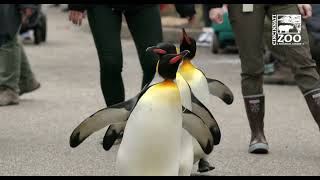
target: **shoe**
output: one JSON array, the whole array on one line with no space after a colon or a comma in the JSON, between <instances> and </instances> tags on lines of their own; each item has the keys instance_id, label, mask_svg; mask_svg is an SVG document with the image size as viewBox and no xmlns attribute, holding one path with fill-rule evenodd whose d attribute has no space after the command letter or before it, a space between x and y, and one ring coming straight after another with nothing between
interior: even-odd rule
<instances>
[{"instance_id":1,"label":"shoe","mask_svg":"<svg viewBox=\"0 0 320 180\"><path fill-rule=\"evenodd\" d=\"M197 41L197 45L200 46L207 47L211 47L212 42L213 38L213 32L204 32L201 34L200 35Z\"/></svg>"},{"instance_id":2,"label":"shoe","mask_svg":"<svg viewBox=\"0 0 320 180\"><path fill-rule=\"evenodd\" d=\"M266 143L257 143L255 144L250 144L249 147L249 153L256 154L267 154L269 150L268 144Z\"/></svg>"},{"instance_id":3,"label":"shoe","mask_svg":"<svg viewBox=\"0 0 320 180\"><path fill-rule=\"evenodd\" d=\"M19 94L20 96L26 93L29 93L34 91L40 88L41 84L37 81L34 79L32 79L32 80L19 83L20 92Z\"/></svg>"},{"instance_id":4,"label":"shoe","mask_svg":"<svg viewBox=\"0 0 320 180\"><path fill-rule=\"evenodd\" d=\"M19 104L19 97L18 93L17 93L9 88L4 87L0 87L0 106L14 105Z\"/></svg>"},{"instance_id":5,"label":"shoe","mask_svg":"<svg viewBox=\"0 0 320 180\"><path fill-rule=\"evenodd\" d=\"M264 134L264 121L265 103L265 99L264 95L259 95L255 96L248 96L244 97L246 111L251 131L251 138L249 148L249 153L260 154L264 154L268 153L269 149L267 141Z\"/></svg>"}]
</instances>

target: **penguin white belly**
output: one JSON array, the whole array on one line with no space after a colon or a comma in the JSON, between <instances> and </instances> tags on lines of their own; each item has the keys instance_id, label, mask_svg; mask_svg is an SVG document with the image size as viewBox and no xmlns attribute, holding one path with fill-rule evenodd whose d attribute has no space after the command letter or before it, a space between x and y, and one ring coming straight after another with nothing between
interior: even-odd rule
<instances>
[{"instance_id":1,"label":"penguin white belly","mask_svg":"<svg viewBox=\"0 0 320 180\"><path fill-rule=\"evenodd\" d=\"M191 96L190 87L186 81L181 75L180 73L177 73L176 79L178 87L180 92L182 105L192 111L192 107ZM191 145L192 150L193 161L192 164L197 162L201 159L207 156L203 151L200 145L196 139L194 138L188 133L191 137L192 143L192 147ZM187 153L183 151L188 151L184 149L182 149L182 154L185 160L188 156ZM190 148L191 147L184 146L184 148ZM187 162L186 164L185 162L183 166L186 167ZM184 138L188 139L188 137L184 136ZM187 170L186 170L182 172L187 172L189 171ZM190 151L191 151L190 149L187 150ZM182 173L180 174L182 175L183 173ZM188 174L186 173L184 173L184 174ZM183 168L186 169L188 168Z\"/></svg>"},{"instance_id":2,"label":"penguin white belly","mask_svg":"<svg viewBox=\"0 0 320 180\"><path fill-rule=\"evenodd\" d=\"M210 102L209 103L210 94L207 80L205 76L204 76L202 72L196 69L192 69L192 70L185 71L181 71L180 73L187 82L189 85L194 95L207 107L209 106Z\"/></svg>"},{"instance_id":3,"label":"penguin white belly","mask_svg":"<svg viewBox=\"0 0 320 180\"><path fill-rule=\"evenodd\" d=\"M203 103L203 105L207 107L208 109L210 102L209 103L210 95L207 79L205 77L202 72L196 69L190 64L186 64L186 65L181 66L181 70L180 68L179 73L183 78L189 85L195 97L197 97L199 101ZM201 159L204 158L208 157L208 155L204 153L199 143L194 139L193 142L194 159L194 163L195 163ZM183 99L182 97L182 103L183 101L184 97ZM190 102L191 104L191 99Z\"/></svg>"},{"instance_id":4,"label":"penguin white belly","mask_svg":"<svg viewBox=\"0 0 320 180\"><path fill-rule=\"evenodd\" d=\"M179 169L182 123L182 112L179 92L177 87L161 87L162 85L157 85L150 87L148 91L142 96L129 117L124 133L122 142L119 148L117 160L117 165L119 169L120 175L178 175Z\"/></svg>"},{"instance_id":5,"label":"penguin white belly","mask_svg":"<svg viewBox=\"0 0 320 180\"><path fill-rule=\"evenodd\" d=\"M193 141L194 138L193 138L187 130L183 129L182 131L181 138L181 146L180 163L179 172L179 176L190 176L192 171L194 160Z\"/></svg>"},{"instance_id":6,"label":"penguin white belly","mask_svg":"<svg viewBox=\"0 0 320 180\"><path fill-rule=\"evenodd\" d=\"M191 111L192 110L191 95L190 88L188 84L181 75L182 74L178 73L176 75L176 80L179 90L181 98L181 102L183 106Z\"/></svg>"}]
</instances>

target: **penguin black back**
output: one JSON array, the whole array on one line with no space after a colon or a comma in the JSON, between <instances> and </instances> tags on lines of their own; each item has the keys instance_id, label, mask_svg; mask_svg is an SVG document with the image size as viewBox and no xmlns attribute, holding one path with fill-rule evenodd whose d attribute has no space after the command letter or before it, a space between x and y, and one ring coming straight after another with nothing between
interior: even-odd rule
<instances>
[{"instance_id":1,"label":"penguin black back","mask_svg":"<svg viewBox=\"0 0 320 180\"><path fill-rule=\"evenodd\" d=\"M183 35L181 41L180 47L180 51L182 51L187 50L191 52L187 55L186 55L185 59L191 60L195 57L197 48L196 45L196 41L192 38L188 36L184 28L181 30L183 31Z\"/></svg>"}]
</instances>

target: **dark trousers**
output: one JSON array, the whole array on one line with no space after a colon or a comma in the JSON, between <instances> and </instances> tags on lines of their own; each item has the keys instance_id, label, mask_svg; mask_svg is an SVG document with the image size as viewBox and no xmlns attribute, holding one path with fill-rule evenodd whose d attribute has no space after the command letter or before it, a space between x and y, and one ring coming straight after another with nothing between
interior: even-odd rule
<instances>
[{"instance_id":1,"label":"dark trousers","mask_svg":"<svg viewBox=\"0 0 320 180\"><path fill-rule=\"evenodd\" d=\"M100 64L100 76L101 86L105 101L108 106L124 101L125 97L123 81L121 75L123 64L123 57L121 47L121 40L120 36L121 32L122 14L124 14L129 28L136 46L143 73L143 78L142 87L152 80L155 73L156 59L150 58L145 52L148 47L153 46L162 41L162 32L160 12L159 6L133 7L124 11L116 8L112 8L107 5L98 5L88 9L88 18L91 30L93 35L99 58Z\"/></svg>"},{"instance_id":2,"label":"dark trousers","mask_svg":"<svg viewBox=\"0 0 320 180\"><path fill-rule=\"evenodd\" d=\"M208 5L206 4L202 4L203 16L204 23L205 27L211 27L212 22L209 17L209 13L210 9Z\"/></svg>"}]
</instances>

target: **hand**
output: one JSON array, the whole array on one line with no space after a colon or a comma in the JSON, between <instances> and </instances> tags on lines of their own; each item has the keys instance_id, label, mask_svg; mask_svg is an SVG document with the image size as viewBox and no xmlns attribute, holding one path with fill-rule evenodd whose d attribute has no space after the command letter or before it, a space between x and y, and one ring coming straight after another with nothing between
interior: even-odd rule
<instances>
[{"instance_id":1,"label":"hand","mask_svg":"<svg viewBox=\"0 0 320 180\"><path fill-rule=\"evenodd\" d=\"M191 16L193 17L188 17L188 22L189 24L193 24L195 20L195 16Z\"/></svg>"},{"instance_id":2,"label":"hand","mask_svg":"<svg viewBox=\"0 0 320 180\"><path fill-rule=\"evenodd\" d=\"M224 13L223 8L212 8L209 12L209 16L212 21L218 24L222 24L224 20L223 19L223 15Z\"/></svg>"},{"instance_id":3,"label":"hand","mask_svg":"<svg viewBox=\"0 0 320 180\"><path fill-rule=\"evenodd\" d=\"M33 9L31 8L25 8L21 10L22 18L22 23L27 23L28 19L33 13Z\"/></svg>"},{"instance_id":4,"label":"hand","mask_svg":"<svg viewBox=\"0 0 320 180\"><path fill-rule=\"evenodd\" d=\"M72 21L73 24L81 26L82 24L82 20L86 17L86 13L85 12L73 11L69 11L69 21Z\"/></svg>"},{"instance_id":5,"label":"hand","mask_svg":"<svg viewBox=\"0 0 320 180\"><path fill-rule=\"evenodd\" d=\"M312 8L310 4L298 4L298 8L300 13L301 14L303 19L307 19L311 17L312 15Z\"/></svg>"}]
</instances>

